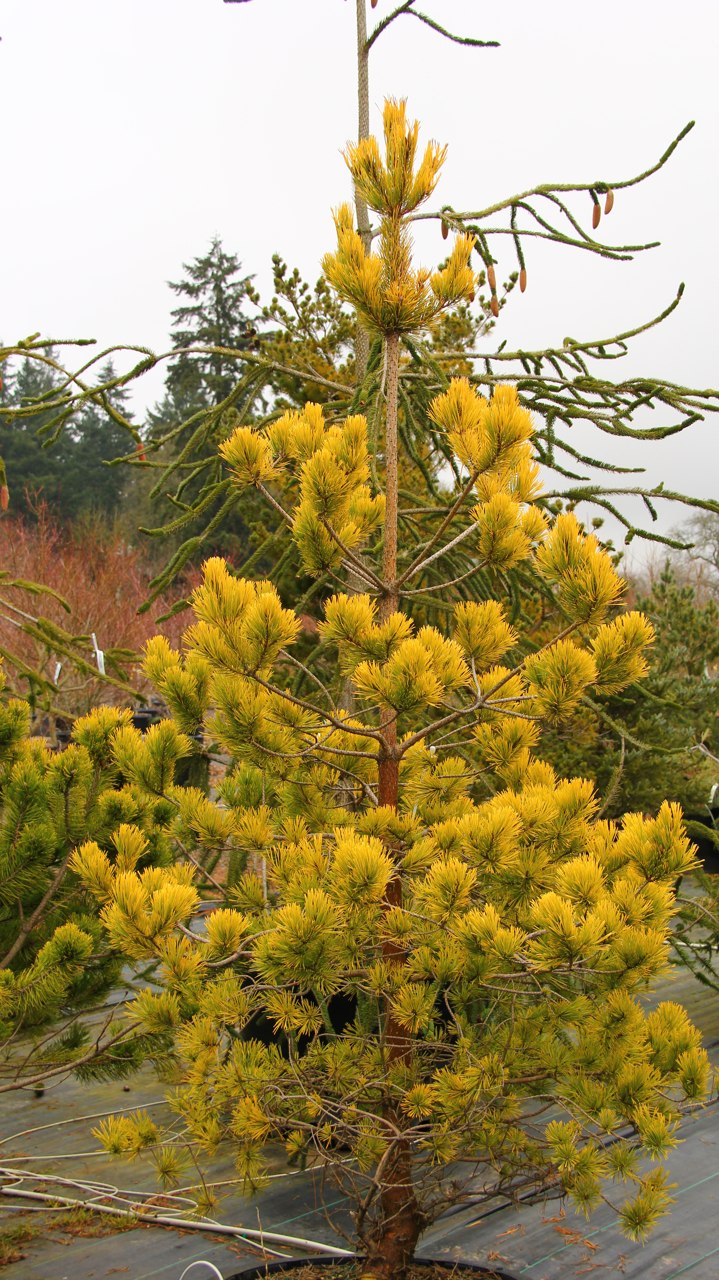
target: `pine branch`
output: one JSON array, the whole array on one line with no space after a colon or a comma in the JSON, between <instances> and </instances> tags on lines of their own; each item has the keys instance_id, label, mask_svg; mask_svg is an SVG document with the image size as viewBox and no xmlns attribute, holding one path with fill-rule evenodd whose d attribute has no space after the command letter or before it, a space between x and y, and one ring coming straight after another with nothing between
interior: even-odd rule
<instances>
[{"instance_id":1,"label":"pine branch","mask_svg":"<svg viewBox=\"0 0 719 1280\"><path fill-rule=\"evenodd\" d=\"M31 915L25 919L21 919L21 923L11 947L0 960L0 970L7 968L23 948L29 937L43 919L52 901L65 878L74 849L71 845L62 862L56 871L49 886Z\"/></svg>"},{"instance_id":2,"label":"pine branch","mask_svg":"<svg viewBox=\"0 0 719 1280\"><path fill-rule=\"evenodd\" d=\"M69 1075L81 1068L94 1063L105 1056L114 1047L131 1041L133 1034L141 1026L137 1021L130 1024L104 1042L98 1040L89 1051L80 1057L55 1066L50 1066L28 1077L21 1076L11 1081L0 1084L0 1094L36 1086L59 1075Z\"/></svg>"},{"instance_id":3,"label":"pine branch","mask_svg":"<svg viewBox=\"0 0 719 1280\"><path fill-rule=\"evenodd\" d=\"M428 558L428 554L437 543L471 493L477 478L478 474L475 470L450 508L438 528L398 580L398 587L402 587L407 580L416 572L419 572L432 561Z\"/></svg>"}]
</instances>

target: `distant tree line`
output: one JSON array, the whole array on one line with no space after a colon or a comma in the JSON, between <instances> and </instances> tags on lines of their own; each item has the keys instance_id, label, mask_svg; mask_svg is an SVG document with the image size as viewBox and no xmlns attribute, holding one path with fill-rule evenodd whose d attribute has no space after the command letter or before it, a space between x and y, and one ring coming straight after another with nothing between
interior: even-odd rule
<instances>
[{"instance_id":1,"label":"distant tree line","mask_svg":"<svg viewBox=\"0 0 719 1280\"><path fill-rule=\"evenodd\" d=\"M44 365L33 359L5 363L0 396L0 458L4 460L11 510L16 514L35 519L39 504L51 512L56 522L63 526L95 512L110 519L124 508L136 509L137 471L109 465L132 452L135 445L127 430L98 403L88 401L55 431L53 403L62 386L62 377L50 364ZM213 240L208 253L185 265L183 279L169 285L182 301L172 313L171 337L174 347L211 346L237 350L253 339L254 325L245 311L252 294L250 277L241 277L239 259L224 251L218 238ZM179 356L168 365L164 396L138 427L139 442L223 400L239 375L237 358L218 356ZM104 395L110 406L132 421L128 392L121 385ZM117 374L111 359L97 373L99 384L111 382ZM34 410L25 416L2 416L2 406L17 408L25 405ZM145 449L141 442L137 446L139 462ZM48 347L47 354L51 359L56 353Z\"/></svg>"}]
</instances>

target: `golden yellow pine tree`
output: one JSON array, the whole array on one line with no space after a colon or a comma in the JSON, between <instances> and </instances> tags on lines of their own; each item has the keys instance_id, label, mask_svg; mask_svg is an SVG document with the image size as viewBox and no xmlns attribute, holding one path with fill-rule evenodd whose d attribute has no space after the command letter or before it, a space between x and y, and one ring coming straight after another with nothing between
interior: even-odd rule
<instances>
[{"instance_id":1,"label":"golden yellow pine tree","mask_svg":"<svg viewBox=\"0 0 719 1280\"><path fill-rule=\"evenodd\" d=\"M676 879L693 864L678 809L606 823L590 782L559 778L534 753L543 723L571 716L585 690L615 692L642 676L653 631L639 613L614 616L624 586L606 553L570 514L549 519L533 454L531 417L510 385L485 398L460 378L432 403L432 420L446 436L473 504L466 528L450 537L456 499L425 545L408 552L398 541L398 387L403 339L473 292L472 239L459 236L441 272L413 265L410 220L437 183L444 151L432 143L418 160L418 131L400 102L386 103L384 154L375 138L348 149L346 159L357 190L380 221L375 251L366 250L347 205L336 212L337 248L324 261L328 279L384 344L386 409L378 488L373 481L364 418L327 423L316 404L260 428L240 426L220 449L235 486L255 486L286 522L304 573L329 576L337 591L325 601L316 649L298 656L299 619L269 583L238 580L222 560L208 560L182 654L154 641L145 663L183 733L200 725L235 761L217 801L172 792L157 760L132 764L132 744L121 729L115 749L140 786L167 791L178 807L175 836L202 848L230 842L248 858L244 874L214 881L224 900L203 928L192 922L197 899L191 859L169 868L137 869L138 836L127 826L117 835L115 864L93 844L78 851L74 866L98 900L110 944L132 958L161 960L162 989L143 992L129 1010L149 1034L172 1034L182 1071L176 1133L209 1148L225 1138L234 1145L239 1175L250 1190L262 1185L266 1144L281 1141L292 1159L328 1169L349 1192L366 1280L403 1280L422 1232L444 1209L481 1189L500 1196L557 1182L585 1212L628 1187L620 1212L627 1234L641 1238L667 1205L666 1180L660 1167L645 1173L638 1156L662 1157L674 1143L681 1106L702 1101L710 1071L698 1033L678 1006L664 1003L647 1014L640 997L666 964ZM496 578L496 599L461 602L446 585L447 629L423 626L412 605L415 582L461 540ZM501 597L502 572L523 565L554 599L561 626L535 650ZM160 1168L172 1169L167 1142L140 1118L105 1121L98 1134L109 1151L135 1151L157 1142ZM356 700L352 716L338 702L339 682L350 679ZM351 596L341 589L348 569L364 590ZM335 684L323 674L328 654L337 669Z\"/></svg>"}]
</instances>

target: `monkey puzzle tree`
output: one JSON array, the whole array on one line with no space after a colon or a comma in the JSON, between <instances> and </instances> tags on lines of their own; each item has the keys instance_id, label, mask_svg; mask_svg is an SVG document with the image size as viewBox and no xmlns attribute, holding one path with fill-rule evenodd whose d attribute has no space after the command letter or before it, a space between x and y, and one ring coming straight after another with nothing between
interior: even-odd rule
<instances>
[{"instance_id":1,"label":"monkey puzzle tree","mask_svg":"<svg viewBox=\"0 0 719 1280\"><path fill-rule=\"evenodd\" d=\"M336 212L337 250L325 259L325 274L383 346L386 412L374 480L363 416L327 423L316 404L260 427L239 426L220 449L236 488L255 487L287 526L302 572L333 575L341 589L349 569L362 588L326 600L314 653L294 656L301 622L268 582L238 578L217 558L206 563L183 653L158 638L147 647L146 668L186 733L201 723L236 761L216 803L190 793L182 817L201 841L233 841L249 861L229 886L216 871L212 895L222 900L201 929L191 924L198 897L169 875L136 871L126 831L120 867L92 840L77 850L72 867L97 897L110 944L137 961L161 960L163 989L148 989L130 1004L129 1016L149 1037L173 1035L182 1084L175 1096L178 1138L210 1148L224 1138L234 1144L239 1172L249 1190L263 1184L263 1148L279 1139L291 1157L332 1174L349 1193L364 1280L409 1277L420 1233L447 1207L559 1184L584 1211L612 1197L611 1179L632 1189L619 1212L628 1235L642 1237L668 1201L663 1170L640 1165L641 1154L660 1156L672 1145L682 1103L704 1096L708 1061L682 1008L668 1003L647 1014L637 997L666 963L676 877L693 863L678 809L666 804L655 819L598 820L594 787L582 779L561 780L531 753L543 722L571 716L585 690L611 695L643 675L652 627L636 612L606 620L623 587L609 557L569 513L550 519L542 508L530 417L511 386L498 386L489 401L466 380L455 379L430 408L461 475L444 514L417 546L398 541L398 405L406 339L475 288L471 236L457 236L445 267L433 273L413 267L408 220L436 186L444 152L432 143L417 162L417 126L408 124L403 103L385 107L385 158L372 137L347 150L355 187L380 219L377 253L365 248L348 205ZM495 577L495 599L461 600L450 577L441 588L448 608L446 628L423 625L413 593L428 565L444 563L459 542ZM554 599L560 623L539 649L509 623L504 574L522 564ZM174 1171L171 1151L152 1122L118 1117L97 1131L110 1152L158 1143L165 1174ZM354 711L342 710L338 691L349 678L354 689ZM470 515L459 534L450 532L457 512L470 504ZM336 683L324 679L326 653L335 655ZM275 1028L275 1042L257 1037L261 1020Z\"/></svg>"}]
</instances>

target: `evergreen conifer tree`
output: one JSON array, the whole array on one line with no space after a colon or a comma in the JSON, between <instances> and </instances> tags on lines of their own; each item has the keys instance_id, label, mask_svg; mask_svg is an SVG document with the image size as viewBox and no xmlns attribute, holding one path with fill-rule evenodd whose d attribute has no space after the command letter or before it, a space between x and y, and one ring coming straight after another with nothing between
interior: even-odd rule
<instances>
[{"instance_id":1,"label":"evergreen conifer tree","mask_svg":"<svg viewBox=\"0 0 719 1280\"><path fill-rule=\"evenodd\" d=\"M241 263L235 255L225 251L219 238L214 236L207 253L183 265L184 276L169 286L181 302L172 312L171 333L175 352L168 368L163 399L148 416L148 443L160 448L165 467L161 481L153 486L149 496L153 507L153 524L167 517L157 501L170 496L174 508L166 527L171 535L177 526L198 525L194 517L178 514L200 508L208 535L209 549L242 547L240 558L247 557L249 530L242 512L230 512L225 501L217 463L217 443L230 429L228 425L237 399L246 412L248 405L240 389L245 368L243 354L255 346L256 332L246 307L258 301L249 276L241 276Z\"/></svg>"},{"instance_id":2,"label":"evergreen conifer tree","mask_svg":"<svg viewBox=\"0 0 719 1280\"><path fill-rule=\"evenodd\" d=\"M595 787L580 778L563 780L533 754L542 726L573 715L585 691L611 696L644 675L653 628L638 611L612 616L624 587L609 557L570 513L550 516L542 506L531 419L512 386L498 385L488 400L465 379L455 379L431 402L431 421L453 455L458 479L443 516L435 514L418 546L398 539L401 381L411 375L415 335L477 287L470 233L456 236L445 265L432 273L413 264L409 221L437 184L445 150L431 143L422 156L403 103L388 102L384 113L385 149L368 137L346 153L355 188L380 221L375 252L363 243L349 205L336 211L337 249L325 259L326 276L382 350L385 414L377 460L370 455L367 420L356 412L329 422L315 403L265 424L237 426L220 449L234 487L258 492L286 525L302 573L332 578L338 590L325 600L315 652L297 657L301 620L268 582L236 577L219 558L207 561L182 653L158 638L149 645L145 665L183 732L204 728L236 761L216 803L190 793L177 820L204 849L233 847L248 865L228 882L213 874L223 899L200 930L192 921L196 901L174 872L143 873L113 864L97 841L84 842L71 864L99 902L109 945L137 961L161 960L163 989L142 992L127 1013L150 1036L172 1036L183 1084L176 1096L179 1136L209 1147L229 1138L247 1188L262 1186L264 1146L280 1139L291 1158L331 1172L350 1194L365 1280L404 1280L422 1232L448 1205L557 1184L585 1211L629 1185L619 1214L629 1236L642 1237L668 1203L665 1173L639 1164L642 1152L660 1158L674 1143L681 1106L703 1098L710 1070L697 1033L679 1006L665 1002L648 1014L638 998L666 962L676 880L693 862L677 806L664 805L656 818L598 819ZM508 607L507 574L520 566L554 602L560 622L537 648ZM495 582L493 599L463 599L448 567L460 544ZM419 588L430 566L444 568L442 626L426 625ZM110 1152L136 1151L138 1127L124 1117L105 1122L98 1132ZM338 692L348 678L354 687L354 712L343 711ZM256 1030L269 1021L277 1040L267 1043ZM360 585L355 595L342 589L349 570ZM325 677L324 655L333 655L337 673Z\"/></svg>"},{"instance_id":3,"label":"evergreen conifer tree","mask_svg":"<svg viewBox=\"0 0 719 1280\"><path fill-rule=\"evenodd\" d=\"M713 669L719 657L719 612L714 599L700 600L692 583L679 581L675 568L668 561L650 590L637 596L637 606L653 624L655 636L647 678L601 702L588 696L569 724L557 726L543 735L541 755L562 773L576 772L593 779L605 800L604 814L616 817L630 808L655 815L664 799L679 802L686 812L706 810L712 783L717 780L716 745L717 682Z\"/></svg>"},{"instance_id":4,"label":"evergreen conifer tree","mask_svg":"<svg viewBox=\"0 0 719 1280\"><path fill-rule=\"evenodd\" d=\"M66 484L73 491L64 498L63 511L69 519L76 520L86 514L99 513L106 519L118 511L123 503L128 481L127 471L108 465L127 454L130 442L127 429L122 425L122 419L132 420L128 391L123 385L115 385L116 371L112 360L108 359L100 368L97 376L100 383L109 388L100 403L91 399L87 400L58 439L58 445L67 439L69 457L65 464L68 474ZM108 407L118 416L111 416Z\"/></svg>"},{"instance_id":5,"label":"evergreen conifer tree","mask_svg":"<svg viewBox=\"0 0 719 1280\"><path fill-rule=\"evenodd\" d=\"M131 712L104 706L75 721L69 746L61 752L50 751L43 740L29 737L30 708L22 699L0 699L0 1051L3 1061L1 1092L78 1068L101 1075L121 1075L134 1069L147 1053L148 1045L133 1029L107 1018L95 1026L82 1017L85 1009L117 981L124 959L109 949L92 899L69 866L76 846L91 837L117 873L138 869L147 881L164 865L170 879L185 884L189 877L183 868L172 871L169 832L177 808L167 797L177 762L192 753L192 743L170 722L161 722L143 737L131 724ZM36 1026L44 1027L40 1048L34 1054L26 1039ZM5 685L0 667L0 695Z\"/></svg>"},{"instance_id":6,"label":"evergreen conifer tree","mask_svg":"<svg viewBox=\"0 0 719 1280\"><path fill-rule=\"evenodd\" d=\"M119 505L122 491L120 473L106 464L128 453L129 434L108 411L108 407L124 417L128 415L128 392L121 386L115 386L115 368L109 359L98 369L97 378L105 389L99 402L88 398L71 413L59 434L53 429L57 412L56 402L63 382L51 347L43 353L51 360L51 364L23 358L15 371L5 365L5 384L2 406L17 411L4 417L0 408L0 455L4 460L13 512L32 518L38 503L45 504L57 523L67 523L93 511L111 514ZM43 410L43 400L49 401L51 406Z\"/></svg>"},{"instance_id":7,"label":"evergreen conifer tree","mask_svg":"<svg viewBox=\"0 0 719 1280\"><path fill-rule=\"evenodd\" d=\"M256 301L251 276L241 277L241 264L236 255L226 252L219 238L213 237L207 253L183 264L183 278L168 285L181 303L172 310L171 334L175 353L168 367L164 398L150 416L150 426L153 433L184 422L198 412L218 406L232 393L243 372L241 353L252 348L256 335L253 321L247 312L248 304Z\"/></svg>"},{"instance_id":8,"label":"evergreen conifer tree","mask_svg":"<svg viewBox=\"0 0 719 1280\"><path fill-rule=\"evenodd\" d=\"M647 492L632 476L638 468L623 468L606 455L606 435L652 441L688 427L719 405L715 390L683 387L654 377L610 376L636 336L663 322L679 304L684 286L662 313L618 334L568 341L555 348L510 350L480 341L490 332L515 284L524 293L528 283L528 255L537 236L553 246L582 250L615 261L628 261L651 244L615 244L605 231L616 197L648 179L665 165L694 124L688 123L656 163L635 176L609 180L542 183L473 210L459 210L447 204L418 216L432 220L446 240L450 230L472 233L480 266L472 312L445 316L441 331L414 336L412 376L403 380L399 427L405 458L411 458L424 480L423 492L410 494L401 511L402 538L415 538L414 505L423 508L436 499L436 474L454 462L428 418L427 407L462 362L473 383L486 392L508 380L515 380L523 403L536 412L535 450L553 476L551 498L587 503L611 513L624 526L627 544L637 535L674 546L683 544L635 521L622 500L640 495L653 522L659 505L668 499L714 513L717 503L696 500L661 486ZM260 351L244 356L241 378L231 393L231 403L241 408L243 420L260 417L263 400L304 392L336 413L366 412L373 452L383 400L381 345L358 323L351 359L347 358L346 331L328 311L322 287L311 301L318 311L320 342L305 324L311 308L309 294L285 271L268 318L281 320L285 302L296 315L291 342L282 342L282 334L263 334ZM153 585L161 591L189 558L218 544L216 535L233 511L221 476L212 477L207 444L223 439L219 414L210 413L203 421L189 420L194 436L178 425L187 441L182 464L187 473L202 453L204 485L163 530L175 539L184 528L185 538ZM498 43L453 30L414 7L414 0L389 8L371 23L366 0L355 0L358 140L368 137L370 113L370 65L380 43L406 18L419 19L439 40L479 50L496 48ZM247 570L255 571L259 559L286 553L280 522L265 530L263 550L253 547ZM373 233L368 205L355 190L356 221L364 246L369 249ZM172 463L157 490L172 482L176 498L184 501L188 488ZM578 447L574 424L597 430L596 444ZM649 407L658 408L665 426L644 427L640 415ZM471 567L458 556L457 575Z\"/></svg>"},{"instance_id":9,"label":"evergreen conifer tree","mask_svg":"<svg viewBox=\"0 0 719 1280\"><path fill-rule=\"evenodd\" d=\"M28 496L32 502L32 495L45 494L54 505L59 503L61 482L59 457L42 449L42 440L37 433L52 415L40 411L35 403L33 416L10 420L0 416L0 455L3 459L13 509L28 511ZM3 408L39 401L43 396L51 395L59 381L54 371L43 364L23 360L16 372L7 362L3 368Z\"/></svg>"}]
</instances>

